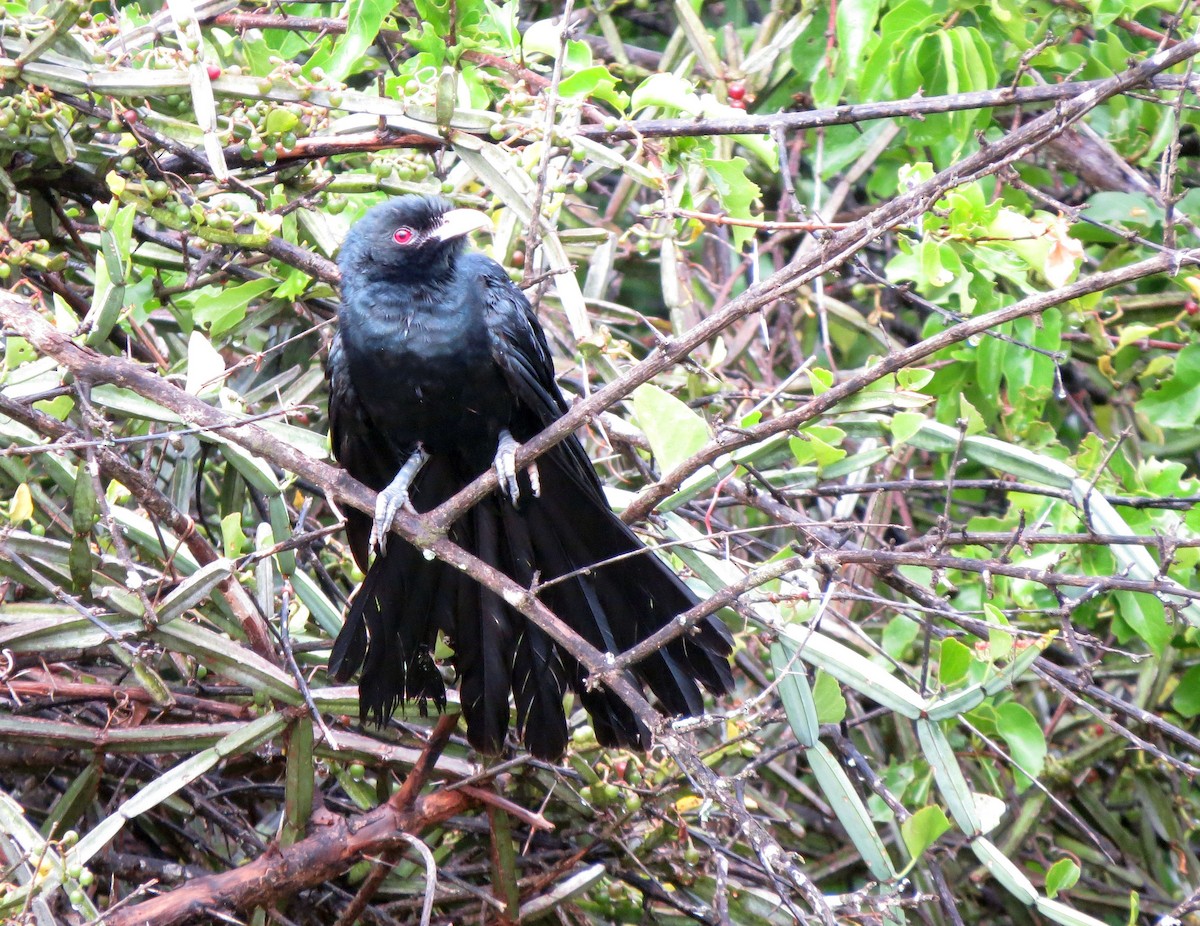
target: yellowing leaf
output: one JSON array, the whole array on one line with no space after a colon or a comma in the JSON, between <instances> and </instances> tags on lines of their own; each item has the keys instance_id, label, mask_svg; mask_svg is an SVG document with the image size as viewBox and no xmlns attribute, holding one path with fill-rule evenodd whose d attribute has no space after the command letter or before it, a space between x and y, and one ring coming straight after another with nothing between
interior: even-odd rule
<instances>
[{"instance_id":1,"label":"yellowing leaf","mask_svg":"<svg viewBox=\"0 0 1200 926\"><path fill-rule=\"evenodd\" d=\"M14 523L32 519L34 511L32 496L28 484L23 482L18 486L10 503L9 510L9 520Z\"/></svg>"},{"instance_id":2,"label":"yellowing leaf","mask_svg":"<svg viewBox=\"0 0 1200 926\"><path fill-rule=\"evenodd\" d=\"M683 814L697 810L704 803L700 797L693 795L689 795L678 799L675 803L675 809L678 813Z\"/></svg>"}]
</instances>

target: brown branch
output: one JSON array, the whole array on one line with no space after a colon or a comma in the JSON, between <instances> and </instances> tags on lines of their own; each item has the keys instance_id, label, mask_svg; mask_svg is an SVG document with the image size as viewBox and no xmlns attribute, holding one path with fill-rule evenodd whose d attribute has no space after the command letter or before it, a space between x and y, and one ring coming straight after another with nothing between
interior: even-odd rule
<instances>
[{"instance_id":1,"label":"brown branch","mask_svg":"<svg viewBox=\"0 0 1200 926\"><path fill-rule=\"evenodd\" d=\"M77 700L127 702L154 704L153 698L144 688L101 683L89 683L60 678L42 669L38 669L19 679L3 680L2 689L12 694L29 698L45 698L52 702ZM172 691L175 707L197 713L210 714L240 720L251 719L251 705L207 699Z\"/></svg>"},{"instance_id":2,"label":"brown branch","mask_svg":"<svg viewBox=\"0 0 1200 926\"><path fill-rule=\"evenodd\" d=\"M193 922L212 922L214 911L271 905L304 889L338 877L363 857L400 848L405 844L405 835L418 833L443 822L466 809L472 800L463 792L441 790L416 800L411 807L398 808L390 801L365 814L314 824L312 835L286 848L275 847L242 867L187 883L168 893L106 915L105 926L173 926Z\"/></svg>"}]
</instances>

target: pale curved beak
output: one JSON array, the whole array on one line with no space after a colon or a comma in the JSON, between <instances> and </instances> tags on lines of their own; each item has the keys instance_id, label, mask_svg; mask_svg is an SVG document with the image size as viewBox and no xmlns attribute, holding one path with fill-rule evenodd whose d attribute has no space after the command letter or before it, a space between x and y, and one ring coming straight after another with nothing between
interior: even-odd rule
<instances>
[{"instance_id":1,"label":"pale curved beak","mask_svg":"<svg viewBox=\"0 0 1200 926\"><path fill-rule=\"evenodd\" d=\"M494 230L492 220L484 213L473 209L460 208L451 210L443 214L440 223L429 237L441 241L447 241L466 235L475 230L483 229Z\"/></svg>"}]
</instances>

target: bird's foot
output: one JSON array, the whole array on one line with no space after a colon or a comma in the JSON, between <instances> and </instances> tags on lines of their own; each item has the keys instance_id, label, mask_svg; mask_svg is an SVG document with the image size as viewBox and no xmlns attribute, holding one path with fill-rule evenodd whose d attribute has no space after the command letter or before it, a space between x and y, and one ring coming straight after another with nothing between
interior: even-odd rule
<instances>
[{"instance_id":1,"label":"bird's foot","mask_svg":"<svg viewBox=\"0 0 1200 926\"><path fill-rule=\"evenodd\" d=\"M514 506L519 502L520 490L517 478L516 463L516 453L520 446L508 430L504 429L500 433L494 465L502 491L508 496ZM532 495L536 497L540 497L540 478L536 463L530 463L527 469Z\"/></svg>"},{"instance_id":2,"label":"bird's foot","mask_svg":"<svg viewBox=\"0 0 1200 926\"><path fill-rule=\"evenodd\" d=\"M380 556L385 553L387 538L396 513L403 508L416 513L411 505L409 497L409 488L428 458L428 455L419 444L399 470L391 483L377 495L374 518L370 540L370 548L377 549Z\"/></svg>"}]
</instances>

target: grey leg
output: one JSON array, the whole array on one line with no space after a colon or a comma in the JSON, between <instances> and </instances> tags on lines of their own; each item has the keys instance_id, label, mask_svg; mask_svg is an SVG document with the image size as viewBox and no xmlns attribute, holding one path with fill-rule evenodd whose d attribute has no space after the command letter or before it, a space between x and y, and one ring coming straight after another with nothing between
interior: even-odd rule
<instances>
[{"instance_id":1,"label":"grey leg","mask_svg":"<svg viewBox=\"0 0 1200 926\"><path fill-rule=\"evenodd\" d=\"M428 459L428 455L419 444L400 468L393 480L377 497L374 520L370 541L371 548L377 548L381 556L385 551L387 538L395 515L401 508L410 508L408 491L413 481Z\"/></svg>"},{"instance_id":2,"label":"grey leg","mask_svg":"<svg viewBox=\"0 0 1200 926\"><path fill-rule=\"evenodd\" d=\"M520 492L516 472L515 457L519 444L506 428L500 432L497 450L494 460L494 465L499 481L501 490L507 495L515 506L519 500ZM536 463L529 465L528 471L533 497L538 497L540 493L540 482Z\"/></svg>"}]
</instances>

